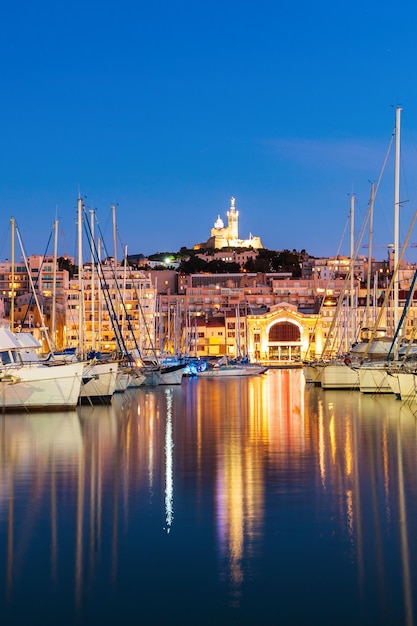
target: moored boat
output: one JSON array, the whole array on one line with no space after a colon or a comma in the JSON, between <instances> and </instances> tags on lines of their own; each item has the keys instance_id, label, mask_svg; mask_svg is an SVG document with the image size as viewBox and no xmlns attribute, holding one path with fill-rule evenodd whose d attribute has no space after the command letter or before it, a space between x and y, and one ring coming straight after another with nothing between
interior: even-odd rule
<instances>
[{"instance_id":1,"label":"moored boat","mask_svg":"<svg viewBox=\"0 0 417 626\"><path fill-rule=\"evenodd\" d=\"M267 371L268 367L266 367L255 364L248 363L248 364L232 362L225 356L220 359L220 360L213 364L209 364L205 370L196 372L196 377L211 378L234 376L250 376L259 375Z\"/></svg>"},{"instance_id":2,"label":"moored boat","mask_svg":"<svg viewBox=\"0 0 417 626\"><path fill-rule=\"evenodd\" d=\"M4 410L61 410L74 409L77 404L82 383L83 363L60 364L41 362L35 350L37 342L33 337L28 335L27 341L19 340L8 328L0 328L0 408Z\"/></svg>"},{"instance_id":3,"label":"moored boat","mask_svg":"<svg viewBox=\"0 0 417 626\"><path fill-rule=\"evenodd\" d=\"M83 370L82 385L80 393L80 404L109 404L116 389L117 382L118 362L83 362Z\"/></svg>"}]
</instances>

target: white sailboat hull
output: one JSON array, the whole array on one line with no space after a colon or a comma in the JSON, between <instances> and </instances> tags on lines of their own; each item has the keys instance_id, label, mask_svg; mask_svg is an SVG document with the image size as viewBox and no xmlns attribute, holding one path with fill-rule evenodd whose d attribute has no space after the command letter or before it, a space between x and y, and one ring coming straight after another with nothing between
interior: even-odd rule
<instances>
[{"instance_id":1,"label":"white sailboat hull","mask_svg":"<svg viewBox=\"0 0 417 626\"><path fill-rule=\"evenodd\" d=\"M83 376L83 382L80 394L80 404L101 404L110 403L112 397L115 392L117 383L118 364L114 361L109 363L93 363L95 364L84 363Z\"/></svg>"},{"instance_id":2,"label":"white sailboat hull","mask_svg":"<svg viewBox=\"0 0 417 626\"><path fill-rule=\"evenodd\" d=\"M8 410L62 410L73 409L77 406L82 382L83 363L72 363L68 364L47 366L39 364L18 366L6 366L0 370L0 408Z\"/></svg>"},{"instance_id":3,"label":"white sailboat hull","mask_svg":"<svg viewBox=\"0 0 417 626\"><path fill-rule=\"evenodd\" d=\"M186 367L186 363L179 364L170 366L162 366L161 370L160 385L177 385L181 384L182 380Z\"/></svg>"},{"instance_id":4,"label":"white sailboat hull","mask_svg":"<svg viewBox=\"0 0 417 626\"><path fill-rule=\"evenodd\" d=\"M389 375L384 363L381 367L381 364L376 363L374 364L362 365L357 368L359 379L359 388L362 393L392 393L392 389L389 383Z\"/></svg>"},{"instance_id":5,"label":"white sailboat hull","mask_svg":"<svg viewBox=\"0 0 417 626\"><path fill-rule=\"evenodd\" d=\"M322 367L320 367L316 364L310 363L303 363L303 371L306 383L313 384L316 386L321 386L321 379Z\"/></svg>"},{"instance_id":6,"label":"white sailboat hull","mask_svg":"<svg viewBox=\"0 0 417 626\"><path fill-rule=\"evenodd\" d=\"M392 377L397 379L398 385L399 395L402 401L407 402L413 403L417 401L416 374L411 372L396 372Z\"/></svg>"},{"instance_id":7,"label":"white sailboat hull","mask_svg":"<svg viewBox=\"0 0 417 626\"><path fill-rule=\"evenodd\" d=\"M115 393L122 393L127 390L128 387L131 380L131 374L127 372L122 371L118 371L116 381L116 386Z\"/></svg>"},{"instance_id":8,"label":"white sailboat hull","mask_svg":"<svg viewBox=\"0 0 417 626\"><path fill-rule=\"evenodd\" d=\"M357 370L353 369L348 365L341 361L339 362L326 364L322 369L321 376L321 385L323 389L359 389L359 378Z\"/></svg>"},{"instance_id":9,"label":"white sailboat hull","mask_svg":"<svg viewBox=\"0 0 417 626\"><path fill-rule=\"evenodd\" d=\"M129 389L132 389L140 387L145 382L146 378L146 376L137 369L136 369L131 372L130 380L128 386Z\"/></svg>"},{"instance_id":10,"label":"white sailboat hull","mask_svg":"<svg viewBox=\"0 0 417 626\"><path fill-rule=\"evenodd\" d=\"M235 366L231 365L231 366L220 367L216 368L209 368L203 371L198 371L196 374L197 377L206 378L218 378L235 376L251 376L258 375L264 372L267 368L256 367L248 366Z\"/></svg>"}]
</instances>

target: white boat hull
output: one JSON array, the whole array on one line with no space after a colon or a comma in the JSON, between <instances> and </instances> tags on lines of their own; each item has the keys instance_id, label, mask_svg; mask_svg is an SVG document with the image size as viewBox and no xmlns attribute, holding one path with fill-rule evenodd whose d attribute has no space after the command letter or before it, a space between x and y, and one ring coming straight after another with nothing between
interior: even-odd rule
<instances>
[{"instance_id":1,"label":"white boat hull","mask_svg":"<svg viewBox=\"0 0 417 626\"><path fill-rule=\"evenodd\" d=\"M131 377L130 373L122 371L118 371L116 381L116 386L115 393L122 393L127 390L128 387L131 379Z\"/></svg>"},{"instance_id":2,"label":"white boat hull","mask_svg":"<svg viewBox=\"0 0 417 626\"><path fill-rule=\"evenodd\" d=\"M146 376L138 370L134 370L131 374L130 379L128 386L128 389L131 389L138 388L143 385L146 379Z\"/></svg>"},{"instance_id":3,"label":"white boat hull","mask_svg":"<svg viewBox=\"0 0 417 626\"><path fill-rule=\"evenodd\" d=\"M322 368L315 364L304 363L303 366L303 371L306 383L312 384L316 386L321 386L321 378Z\"/></svg>"},{"instance_id":4,"label":"white boat hull","mask_svg":"<svg viewBox=\"0 0 417 626\"><path fill-rule=\"evenodd\" d=\"M321 377L321 387L324 389L344 389L355 390L359 389L359 378L357 370L353 369L348 365L341 361L341 362L327 364L322 368Z\"/></svg>"},{"instance_id":5,"label":"white boat hull","mask_svg":"<svg viewBox=\"0 0 417 626\"><path fill-rule=\"evenodd\" d=\"M397 379L398 385L399 395L402 401L406 402L413 403L417 401L416 374L409 372L396 372L392 377Z\"/></svg>"},{"instance_id":6,"label":"white boat hull","mask_svg":"<svg viewBox=\"0 0 417 626\"><path fill-rule=\"evenodd\" d=\"M377 363L373 364L358 366L357 370L359 378L359 388L362 393L392 393L392 389L389 383L389 375L385 365L382 366Z\"/></svg>"},{"instance_id":7,"label":"white boat hull","mask_svg":"<svg viewBox=\"0 0 417 626\"><path fill-rule=\"evenodd\" d=\"M207 368L206 370L197 372L196 377L209 378L235 377L238 376L251 376L258 375L267 369L263 368L258 368L250 366L246 367L232 366L228 366L224 367L212 368Z\"/></svg>"},{"instance_id":8,"label":"white boat hull","mask_svg":"<svg viewBox=\"0 0 417 626\"><path fill-rule=\"evenodd\" d=\"M398 399L402 399L401 396L398 374L397 372L393 372L389 372L388 382L390 386L393 393L395 394Z\"/></svg>"},{"instance_id":9,"label":"white boat hull","mask_svg":"<svg viewBox=\"0 0 417 626\"><path fill-rule=\"evenodd\" d=\"M84 363L83 376L83 382L80 394L80 404L106 404L110 403L112 397L115 392L117 383L118 364L115 362L107 363L93 363L95 364Z\"/></svg>"},{"instance_id":10,"label":"white boat hull","mask_svg":"<svg viewBox=\"0 0 417 626\"><path fill-rule=\"evenodd\" d=\"M0 408L7 410L66 410L73 409L77 406L82 382L83 363L70 363L72 364L54 365L49 366L41 365L6 366L0 370Z\"/></svg>"},{"instance_id":11,"label":"white boat hull","mask_svg":"<svg viewBox=\"0 0 417 626\"><path fill-rule=\"evenodd\" d=\"M184 364L180 364L169 366L163 366L161 369L160 385L177 385L181 384L182 380L186 367L186 363L182 363Z\"/></svg>"}]
</instances>

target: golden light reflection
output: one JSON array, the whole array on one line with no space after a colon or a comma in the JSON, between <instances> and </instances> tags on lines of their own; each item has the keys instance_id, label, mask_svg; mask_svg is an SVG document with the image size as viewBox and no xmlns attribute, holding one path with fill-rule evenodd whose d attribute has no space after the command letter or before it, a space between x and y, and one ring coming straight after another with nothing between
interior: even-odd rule
<instances>
[{"instance_id":1,"label":"golden light reflection","mask_svg":"<svg viewBox=\"0 0 417 626\"><path fill-rule=\"evenodd\" d=\"M355 539L354 538L354 526L353 503L353 497L352 490L347 490L346 495L346 503L347 519L347 523L348 533L351 540Z\"/></svg>"},{"instance_id":2,"label":"golden light reflection","mask_svg":"<svg viewBox=\"0 0 417 626\"><path fill-rule=\"evenodd\" d=\"M336 460L336 454L337 450L336 437L335 418L333 414L331 415L329 426L330 443L331 449L331 455L333 464Z\"/></svg>"},{"instance_id":3,"label":"golden light reflection","mask_svg":"<svg viewBox=\"0 0 417 626\"><path fill-rule=\"evenodd\" d=\"M168 534L170 532L174 517L174 509L173 504L174 500L173 463L173 449L174 445L173 441L172 424L172 392L169 388L165 390L166 400L166 427L165 450L165 529Z\"/></svg>"},{"instance_id":4,"label":"golden light reflection","mask_svg":"<svg viewBox=\"0 0 417 626\"><path fill-rule=\"evenodd\" d=\"M258 543L264 518L265 500L265 478L263 461L265 457L285 462L291 450L296 454L306 449L306 435L309 431L304 419L303 388L300 384L300 378L285 370L278 370L273 376L261 378L256 377L245 381L236 381L227 387L227 397L221 397L225 387L219 382L209 388L217 410L210 418L218 421L218 444L219 448L216 485L217 523L221 559L227 578L230 582L231 603L234 607L239 604L244 577L243 562L250 555L257 555Z\"/></svg>"},{"instance_id":5,"label":"golden light reflection","mask_svg":"<svg viewBox=\"0 0 417 626\"><path fill-rule=\"evenodd\" d=\"M385 511L388 523L390 523L390 519L391 515L389 494L390 488L389 468L388 439L387 425L385 422L383 426L382 443L383 465L384 486L385 498Z\"/></svg>"},{"instance_id":6,"label":"golden light reflection","mask_svg":"<svg viewBox=\"0 0 417 626\"><path fill-rule=\"evenodd\" d=\"M318 448L319 462L321 481L324 488L326 488L326 475L325 452L325 433L324 424L323 409L323 405L320 403L318 407L318 427L319 431L318 436Z\"/></svg>"},{"instance_id":7,"label":"golden light reflection","mask_svg":"<svg viewBox=\"0 0 417 626\"><path fill-rule=\"evenodd\" d=\"M353 453L352 446L352 441L350 423L350 419L347 417L345 425L346 428L345 433L345 443L344 447L345 455L345 472L346 478L350 476L352 472Z\"/></svg>"},{"instance_id":8,"label":"golden light reflection","mask_svg":"<svg viewBox=\"0 0 417 626\"><path fill-rule=\"evenodd\" d=\"M119 552L125 543L120 538L139 530L130 528L132 510L138 517L157 506L155 522L162 537L164 528L171 544L175 541L178 524L186 523L175 491L180 487L188 506L195 506L197 514L214 520L219 557L218 577L227 583L231 606L241 605L248 562L257 564L264 550L266 515L282 493L299 493L300 489L314 490L314 528L323 535L328 529L349 543L351 562L356 566L358 587L365 591L370 584L377 585L381 597L386 596L390 573L387 563L400 571L407 626L413 623L412 517L414 488L417 474L417 428L415 416L396 400L305 388L300 371L275 370L262 377L231 381L191 380L178 388L145 389L115 398L111 407L82 407L71 414L0 416L1 510L5 523L7 594L11 594L14 579L28 566L41 524L48 523L50 576L58 581L64 566L73 576L74 605L81 607L87 590L106 557L111 566L114 586L122 568ZM386 535L393 538L389 546L383 542Z\"/></svg>"}]
</instances>

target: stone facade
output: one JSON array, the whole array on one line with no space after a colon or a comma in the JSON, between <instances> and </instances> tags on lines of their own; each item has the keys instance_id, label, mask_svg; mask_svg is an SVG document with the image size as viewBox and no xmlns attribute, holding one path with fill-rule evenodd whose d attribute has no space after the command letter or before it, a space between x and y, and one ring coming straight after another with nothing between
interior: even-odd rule
<instances>
[{"instance_id":1,"label":"stone facade","mask_svg":"<svg viewBox=\"0 0 417 626\"><path fill-rule=\"evenodd\" d=\"M263 248L260 237L249 235L249 239L239 239L238 224L239 213L235 207L235 198L232 196L230 208L227 214L228 222L226 227L219 214L216 220L214 226L211 230L210 238L204 243L194 245L194 249L214 248L216 249L229 248L251 248L256 249Z\"/></svg>"}]
</instances>

